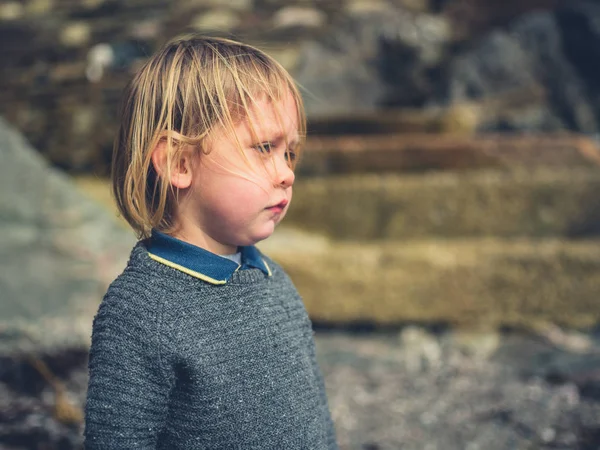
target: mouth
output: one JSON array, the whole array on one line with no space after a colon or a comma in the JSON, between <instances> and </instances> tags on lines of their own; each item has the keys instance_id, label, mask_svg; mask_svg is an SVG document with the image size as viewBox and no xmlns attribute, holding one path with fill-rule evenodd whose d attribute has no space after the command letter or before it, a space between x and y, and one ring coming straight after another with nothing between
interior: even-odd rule
<instances>
[{"instance_id":1,"label":"mouth","mask_svg":"<svg viewBox=\"0 0 600 450\"><path fill-rule=\"evenodd\" d=\"M273 212L278 213L284 212L283 211L289 202L287 201L289 200L282 200L282 201L275 205L271 206L267 208L266 209Z\"/></svg>"}]
</instances>

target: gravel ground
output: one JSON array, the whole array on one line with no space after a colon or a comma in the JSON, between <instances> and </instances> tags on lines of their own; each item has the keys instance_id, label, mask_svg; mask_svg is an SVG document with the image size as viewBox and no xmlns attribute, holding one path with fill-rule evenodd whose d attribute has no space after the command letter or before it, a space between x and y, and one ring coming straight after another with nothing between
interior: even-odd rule
<instances>
[{"instance_id":1,"label":"gravel ground","mask_svg":"<svg viewBox=\"0 0 600 450\"><path fill-rule=\"evenodd\" d=\"M593 348L577 353L559 348L537 337L520 335L433 333L410 327L398 333L350 335L346 333L332 332L320 334L317 342L341 450L384 449L502 450L516 449L600 449L600 405L594 387L599 385L600 362Z\"/></svg>"},{"instance_id":2,"label":"gravel ground","mask_svg":"<svg viewBox=\"0 0 600 450\"><path fill-rule=\"evenodd\" d=\"M342 450L409 449L475 450L534 449L600 449L600 358L596 345L566 349L539 337L519 334L435 332L415 327L407 327L401 330L374 333L336 330L319 330L316 334L317 349ZM57 411L54 390L48 380L32 367L29 360L0 359L0 449L68 450L81 448L81 428L75 417L73 425L65 424L64 408ZM65 398L74 405L83 405L87 380L85 352L72 351L44 360L52 373L66 386ZM62 422L56 418L62 413Z\"/></svg>"}]
</instances>

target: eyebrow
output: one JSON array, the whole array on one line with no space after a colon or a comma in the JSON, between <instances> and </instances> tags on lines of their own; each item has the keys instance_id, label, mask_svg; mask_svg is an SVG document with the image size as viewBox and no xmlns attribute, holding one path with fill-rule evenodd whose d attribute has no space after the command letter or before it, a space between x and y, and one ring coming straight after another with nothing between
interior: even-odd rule
<instances>
[{"instance_id":1,"label":"eyebrow","mask_svg":"<svg viewBox=\"0 0 600 450\"><path fill-rule=\"evenodd\" d=\"M277 132L269 133L265 133L265 136L271 136L271 138L269 139L264 139L273 142L286 141L287 136L286 135L286 134L278 131ZM296 132L293 137L287 141L289 145L295 145L299 144L300 140L300 135Z\"/></svg>"}]
</instances>

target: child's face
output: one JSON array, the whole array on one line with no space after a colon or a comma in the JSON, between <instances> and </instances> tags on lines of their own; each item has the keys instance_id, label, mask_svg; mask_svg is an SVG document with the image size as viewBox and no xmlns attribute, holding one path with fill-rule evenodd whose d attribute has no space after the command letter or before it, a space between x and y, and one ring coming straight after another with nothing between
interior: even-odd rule
<instances>
[{"instance_id":1,"label":"child's face","mask_svg":"<svg viewBox=\"0 0 600 450\"><path fill-rule=\"evenodd\" d=\"M194 164L192 185L178 214L182 231L182 238L218 254L232 254L240 245L252 245L270 236L287 211L291 200L294 175L288 164L286 141L291 151L298 142L298 121L295 101L291 94L278 103L271 102L264 97L258 99L255 106L250 109L249 117L234 126L236 137L219 128L210 136L209 153L200 155ZM256 139L253 138L251 124L256 134ZM241 154L239 145L246 157Z\"/></svg>"}]
</instances>

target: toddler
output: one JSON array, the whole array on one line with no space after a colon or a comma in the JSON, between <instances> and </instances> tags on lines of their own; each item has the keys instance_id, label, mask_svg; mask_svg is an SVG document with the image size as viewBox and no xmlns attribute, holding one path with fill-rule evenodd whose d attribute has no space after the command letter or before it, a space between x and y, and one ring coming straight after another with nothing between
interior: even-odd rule
<instances>
[{"instance_id":1,"label":"toddler","mask_svg":"<svg viewBox=\"0 0 600 450\"><path fill-rule=\"evenodd\" d=\"M146 449L184 450L205 449L338 449L323 382L316 359L311 323L297 291L283 269L253 245L270 236L290 205L295 163L305 136L306 123L301 97L290 75L275 60L251 46L225 39L194 36L173 41L148 60L126 88L113 157L112 187L120 212L140 237L122 274L110 285L93 323L85 424L85 445L87 450Z\"/></svg>"}]
</instances>

